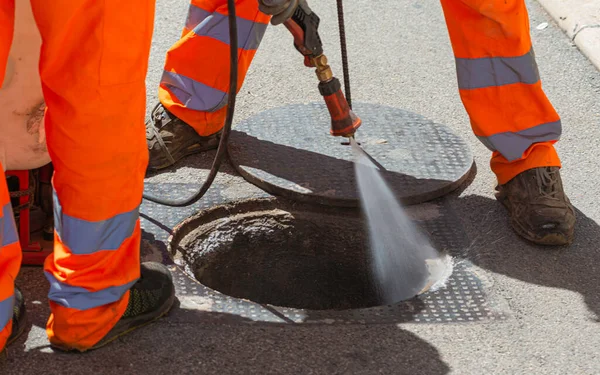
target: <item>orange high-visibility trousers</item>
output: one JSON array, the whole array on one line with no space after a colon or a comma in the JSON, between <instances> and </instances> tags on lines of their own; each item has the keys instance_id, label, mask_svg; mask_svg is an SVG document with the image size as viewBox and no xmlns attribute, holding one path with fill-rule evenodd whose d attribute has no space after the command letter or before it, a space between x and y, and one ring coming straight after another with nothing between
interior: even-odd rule
<instances>
[{"instance_id":1,"label":"orange high-visibility trousers","mask_svg":"<svg viewBox=\"0 0 600 375\"><path fill-rule=\"evenodd\" d=\"M0 353L4 347L7 339L10 335L12 326L13 309L14 299L14 281L19 271L22 255L13 214L7 184L2 165L0 162L0 271Z\"/></svg>"},{"instance_id":2,"label":"orange high-visibility trousers","mask_svg":"<svg viewBox=\"0 0 600 375\"><path fill-rule=\"evenodd\" d=\"M475 136L492 151L491 167L497 176L499 183L503 184L527 169L544 166L560 166L560 161L553 145L561 135L560 118L543 92L530 38L528 16L524 0L441 0L455 56L460 95L470 119ZM163 75L159 89L159 99L165 108L190 125L201 135L210 135L220 130L224 124L229 76L228 29L225 0L193 0L181 39L168 51ZM239 84L240 88L270 18L259 12L257 0L237 0L240 48Z\"/></svg>"},{"instance_id":3,"label":"orange high-visibility trousers","mask_svg":"<svg viewBox=\"0 0 600 375\"><path fill-rule=\"evenodd\" d=\"M195 129L199 135L207 136L222 130L226 116L229 86L229 71L230 63L227 0L191 0L187 18L180 40L167 51L164 69L159 88L159 100L166 109ZM241 88L248 70L266 30L270 17L259 11L258 0L235 0L238 31L238 93Z\"/></svg>"},{"instance_id":4,"label":"orange high-visibility trousers","mask_svg":"<svg viewBox=\"0 0 600 375\"><path fill-rule=\"evenodd\" d=\"M560 118L543 91L530 37L528 14L524 0L441 0L455 57L460 96L469 116L474 134L492 151L491 166L500 184L504 184L520 173L531 168L546 166L562 166L553 145L560 137L562 131Z\"/></svg>"},{"instance_id":5,"label":"orange high-visibility trousers","mask_svg":"<svg viewBox=\"0 0 600 375\"><path fill-rule=\"evenodd\" d=\"M125 311L129 297L129 289L140 276L139 248L141 239L139 212L148 157L145 141L145 79L153 27L155 3L151 0L52 0L31 0L32 10L42 38L40 61L40 76L46 105L45 124L48 148L55 170L53 181L54 195L55 245L53 254L46 259L44 270L50 285L49 297L51 313L47 326L47 333L51 342L63 346L84 350L96 344L116 323ZM0 0L0 83L5 70L7 51L9 47L14 5L12 0ZM10 278L1 278L1 297L11 294ZM15 257L3 251L0 255L0 267L9 262L14 267Z\"/></svg>"}]
</instances>

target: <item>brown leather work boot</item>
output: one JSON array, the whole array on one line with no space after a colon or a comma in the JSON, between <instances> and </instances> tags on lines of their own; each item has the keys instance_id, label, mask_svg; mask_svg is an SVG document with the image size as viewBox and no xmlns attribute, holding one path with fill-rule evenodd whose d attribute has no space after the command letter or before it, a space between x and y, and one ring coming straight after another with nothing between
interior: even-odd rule
<instances>
[{"instance_id":1,"label":"brown leather work boot","mask_svg":"<svg viewBox=\"0 0 600 375\"><path fill-rule=\"evenodd\" d=\"M217 148L219 143L221 132L205 137L198 135L196 131L190 126L166 110L159 102L152 111L151 119L146 124L146 135L149 154L149 161L148 170L158 170L166 168L174 164L185 156Z\"/></svg>"},{"instance_id":2,"label":"brown leather work boot","mask_svg":"<svg viewBox=\"0 0 600 375\"><path fill-rule=\"evenodd\" d=\"M518 175L506 184L497 187L496 198L505 205L509 212L511 225L518 234L528 240L541 245L566 245L571 243L573 239L575 222L575 214L574 209L564 191L558 167L542 167L528 170Z\"/></svg>"}]
</instances>

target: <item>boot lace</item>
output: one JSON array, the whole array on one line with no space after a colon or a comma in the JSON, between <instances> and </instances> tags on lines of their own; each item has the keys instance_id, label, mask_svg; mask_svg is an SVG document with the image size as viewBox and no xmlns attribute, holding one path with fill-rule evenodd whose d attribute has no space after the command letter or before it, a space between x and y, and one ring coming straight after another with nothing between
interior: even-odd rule
<instances>
[{"instance_id":1,"label":"boot lace","mask_svg":"<svg viewBox=\"0 0 600 375\"><path fill-rule=\"evenodd\" d=\"M146 128L146 135L147 139L151 139L156 137L160 138L158 133L160 129L168 123L168 121L163 121L167 116L163 106L159 101L153 109L151 113L151 117L152 121Z\"/></svg>"},{"instance_id":2,"label":"boot lace","mask_svg":"<svg viewBox=\"0 0 600 375\"><path fill-rule=\"evenodd\" d=\"M548 168L539 168L535 169L536 173L535 177L538 183L538 187L540 195L544 197L553 199L557 199L560 192L559 185L559 180L558 169L552 168L546 167Z\"/></svg>"},{"instance_id":3,"label":"boot lace","mask_svg":"<svg viewBox=\"0 0 600 375\"><path fill-rule=\"evenodd\" d=\"M164 140L159 133L161 128L168 124L171 121L165 109L160 102L154 107L151 113L152 122L146 126L146 138L150 143L152 149L155 144L158 144L160 149L171 163L171 164L175 164L176 162L169 150ZM152 142L155 139L156 143Z\"/></svg>"}]
</instances>

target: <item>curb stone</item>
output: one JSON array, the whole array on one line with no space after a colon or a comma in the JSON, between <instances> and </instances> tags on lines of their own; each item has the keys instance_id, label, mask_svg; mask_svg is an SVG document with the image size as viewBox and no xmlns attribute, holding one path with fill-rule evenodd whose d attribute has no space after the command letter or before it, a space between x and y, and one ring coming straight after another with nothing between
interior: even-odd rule
<instances>
[{"instance_id":1,"label":"curb stone","mask_svg":"<svg viewBox=\"0 0 600 375\"><path fill-rule=\"evenodd\" d=\"M600 70L600 0L537 0L542 6L551 16L562 30L566 33L569 38L590 61Z\"/></svg>"}]
</instances>

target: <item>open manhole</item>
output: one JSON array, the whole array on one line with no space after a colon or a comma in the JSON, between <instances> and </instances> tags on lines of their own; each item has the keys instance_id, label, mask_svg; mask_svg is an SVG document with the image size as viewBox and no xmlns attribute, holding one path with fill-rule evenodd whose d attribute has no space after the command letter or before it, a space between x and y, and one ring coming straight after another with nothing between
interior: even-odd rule
<instances>
[{"instance_id":1,"label":"open manhole","mask_svg":"<svg viewBox=\"0 0 600 375\"><path fill-rule=\"evenodd\" d=\"M170 244L170 251L177 264L202 284L225 295L258 303L293 308L317 310L338 310L364 308L382 305L377 288L370 275L369 239L359 210L348 208L328 207L271 199L260 199L212 208L186 220L176 228Z\"/></svg>"}]
</instances>

